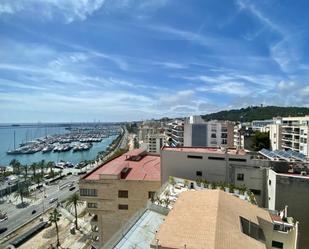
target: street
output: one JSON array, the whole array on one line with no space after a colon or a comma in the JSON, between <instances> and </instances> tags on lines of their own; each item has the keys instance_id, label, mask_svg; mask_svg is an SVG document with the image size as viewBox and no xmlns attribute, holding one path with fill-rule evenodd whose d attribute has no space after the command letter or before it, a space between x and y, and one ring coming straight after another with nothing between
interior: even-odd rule
<instances>
[{"instance_id":1,"label":"street","mask_svg":"<svg viewBox=\"0 0 309 249\"><path fill-rule=\"evenodd\" d=\"M44 191L40 192L41 191L36 191L37 198L40 198L35 201L30 203L30 205L24 208L18 208L12 203L4 203L0 205L2 211L7 213L8 219L0 223L0 228L6 227L9 229L1 235L0 238L2 238L9 233L35 216L41 213L45 210L51 207L56 207L57 203L63 201L75 192L78 191L78 182L79 176L71 175L61 180L56 184L45 187L45 197L43 202ZM70 187L65 187L59 191L59 186L68 185L73 182L76 188L72 191L68 191ZM54 198L58 198L58 201L52 202L54 203L49 203L49 201ZM34 209L37 213L33 214L32 213Z\"/></svg>"}]
</instances>

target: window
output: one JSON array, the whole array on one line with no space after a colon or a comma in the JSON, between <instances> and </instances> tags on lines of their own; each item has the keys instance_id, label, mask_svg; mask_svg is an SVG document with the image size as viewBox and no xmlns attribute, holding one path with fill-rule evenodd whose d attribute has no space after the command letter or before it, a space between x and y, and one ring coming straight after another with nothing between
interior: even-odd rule
<instances>
[{"instance_id":1,"label":"window","mask_svg":"<svg viewBox=\"0 0 309 249\"><path fill-rule=\"evenodd\" d=\"M97 203L87 203L87 207L90 208L97 208Z\"/></svg>"},{"instance_id":2,"label":"window","mask_svg":"<svg viewBox=\"0 0 309 249\"><path fill-rule=\"evenodd\" d=\"M119 204L118 207L119 210L128 210L128 205L126 204Z\"/></svg>"},{"instance_id":3,"label":"window","mask_svg":"<svg viewBox=\"0 0 309 249\"><path fill-rule=\"evenodd\" d=\"M225 158L223 157L211 157L211 156L207 158L210 160L225 160Z\"/></svg>"},{"instance_id":4,"label":"window","mask_svg":"<svg viewBox=\"0 0 309 249\"><path fill-rule=\"evenodd\" d=\"M156 192L154 191L149 191L148 194L148 199L150 199L154 198Z\"/></svg>"},{"instance_id":5,"label":"window","mask_svg":"<svg viewBox=\"0 0 309 249\"><path fill-rule=\"evenodd\" d=\"M214 133L212 133L211 136L211 138L216 138L216 134Z\"/></svg>"},{"instance_id":6,"label":"window","mask_svg":"<svg viewBox=\"0 0 309 249\"><path fill-rule=\"evenodd\" d=\"M261 195L261 190L254 189L250 189L251 192L255 195Z\"/></svg>"},{"instance_id":7,"label":"window","mask_svg":"<svg viewBox=\"0 0 309 249\"><path fill-rule=\"evenodd\" d=\"M202 171L196 171L196 176L202 176Z\"/></svg>"},{"instance_id":8,"label":"window","mask_svg":"<svg viewBox=\"0 0 309 249\"><path fill-rule=\"evenodd\" d=\"M271 180L269 178L268 184L269 182L269 186L271 186Z\"/></svg>"},{"instance_id":9,"label":"window","mask_svg":"<svg viewBox=\"0 0 309 249\"><path fill-rule=\"evenodd\" d=\"M227 139L222 139L222 142L220 142L224 145L228 144L227 143Z\"/></svg>"},{"instance_id":10,"label":"window","mask_svg":"<svg viewBox=\"0 0 309 249\"><path fill-rule=\"evenodd\" d=\"M237 180L240 181L244 181L244 174L240 173L238 173L237 176Z\"/></svg>"},{"instance_id":11,"label":"window","mask_svg":"<svg viewBox=\"0 0 309 249\"><path fill-rule=\"evenodd\" d=\"M80 196L97 196L97 190L95 189L80 189Z\"/></svg>"},{"instance_id":12,"label":"window","mask_svg":"<svg viewBox=\"0 0 309 249\"><path fill-rule=\"evenodd\" d=\"M128 191L126 190L119 190L118 193L118 198L128 198Z\"/></svg>"},{"instance_id":13,"label":"window","mask_svg":"<svg viewBox=\"0 0 309 249\"><path fill-rule=\"evenodd\" d=\"M227 133L222 133L221 136L221 138L227 138Z\"/></svg>"},{"instance_id":14,"label":"window","mask_svg":"<svg viewBox=\"0 0 309 249\"><path fill-rule=\"evenodd\" d=\"M283 249L283 243L281 242L276 241L272 241L272 247L279 248Z\"/></svg>"},{"instance_id":15,"label":"window","mask_svg":"<svg viewBox=\"0 0 309 249\"><path fill-rule=\"evenodd\" d=\"M203 159L203 156L189 155L187 155L187 158L196 159Z\"/></svg>"},{"instance_id":16,"label":"window","mask_svg":"<svg viewBox=\"0 0 309 249\"><path fill-rule=\"evenodd\" d=\"M244 162L248 161L247 160L243 158L229 158L229 161Z\"/></svg>"}]
</instances>

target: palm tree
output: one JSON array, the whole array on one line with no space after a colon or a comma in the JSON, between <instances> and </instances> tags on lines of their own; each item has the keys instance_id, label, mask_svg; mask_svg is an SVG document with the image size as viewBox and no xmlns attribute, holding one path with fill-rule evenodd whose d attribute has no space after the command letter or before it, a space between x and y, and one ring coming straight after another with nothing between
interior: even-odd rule
<instances>
[{"instance_id":1,"label":"palm tree","mask_svg":"<svg viewBox=\"0 0 309 249\"><path fill-rule=\"evenodd\" d=\"M32 163L30 166L31 169L33 173L33 180L37 179L36 178L36 172L37 164L36 163Z\"/></svg>"},{"instance_id":2,"label":"palm tree","mask_svg":"<svg viewBox=\"0 0 309 249\"><path fill-rule=\"evenodd\" d=\"M53 178L54 176L54 171L53 170L54 162L50 161L47 163L47 168L51 169L50 170L50 173Z\"/></svg>"},{"instance_id":3,"label":"palm tree","mask_svg":"<svg viewBox=\"0 0 309 249\"><path fill-rule=\"evenodd\" d=\"M25 187L19 185L17 190L14 194L15 199L16 198L19 198L20 196L21 202L22 206L24 203L24 197L28 196L28 192L29 193L26 188L23 188Z\"/></svg>"},{"instance_id":4,"label":"palm tree","mask_svg":"<svg viewBox=\"0 0 309 249\"><path fill-rule=\"evenodd\" d=\"M75 193L67 200L69 201L67 201L65 206L70 208L70 210L72 206L74 206L75 214L75 226L78 231L78 225L77 210L77 206L79 206L83 204L83 203L80 199L80 198L79 194Z\"/></svg>"},{"instance_id":5,"label":"palm tree","mask_svg":"<svg viewBox=\"0 0 309 249\"><path fill-rule=\"evenodd\" d=\"M13 170L13 173L16 174L20 174L20 169L21 165L19 161L15 159L12 159L9 165L12 166Z\"/></svg>"},{"instance_id":6,"label":"palm tree","mask_svg":"<svg viewBox=\"0 0 309 249\"><path fill-rule=\"evenodd\" d=\"M57 240L57 247L60 247L59 234L59 230L58 223L56 223L60 220L61 214L57 209L56 207L50 214L49 221L52 223L50 224L55 223L56 230Z\"/></svg>"},{"instance_id":7,"label":"palm tree","mask_svg":"<svg viewBox=\"0 0 309 249\"><path fill-rule=\"evenodd\" d=\"M26 186L26 189L28 193L28 166L26 165L24 165L24 172L25 170L24 178Z\"/></svg>"}]
</instances>

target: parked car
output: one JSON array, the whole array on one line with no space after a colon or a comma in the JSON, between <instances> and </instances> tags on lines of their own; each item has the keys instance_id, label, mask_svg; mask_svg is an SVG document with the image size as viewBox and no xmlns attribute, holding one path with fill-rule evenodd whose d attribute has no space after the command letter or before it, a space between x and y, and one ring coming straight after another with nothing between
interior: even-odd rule
<instances>
[{"instance_id":1,"label":"parked car","mask_svg":"<svg viewBox=\"0 0 309 249\"><path fill-rule=\"evenodd\" d=\"M36 210L33 210L32 213L32 215L36 213Z\"/></svg>"},{"instance_id":2,"label":"parked car","mask_svg":"<svg viewBox=\"0 0 309 249\"><path fill-rule=\"evenodd\" d=\"M2 227L4 228L0 228L0 234L5 233L3 232L7 231L7 227Z\"/></svg>"}]
</instances>

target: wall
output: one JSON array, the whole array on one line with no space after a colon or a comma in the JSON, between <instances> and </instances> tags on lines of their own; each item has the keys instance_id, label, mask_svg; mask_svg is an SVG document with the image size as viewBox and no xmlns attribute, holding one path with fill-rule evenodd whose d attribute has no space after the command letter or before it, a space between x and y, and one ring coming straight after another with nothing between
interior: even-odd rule
<instances>
[{"instance_id":1,"label":"wall","mask_svg":"<svg viewBox=\"0 0 309 249\"><path fill-rule=\"evenodd\" d=\"M85 188L96 188L98 191L98 197L81 197L84 201L98 203L98 208L87 208L87 211L98 215L98 220L100 241L100 245L106 243L126 222L133 215L141 208L144 206L148 199L148 191L155 191L160 188L161 184L160 181L147 181L107 180L93 181L96 183L90 183L82 180L80 183L80 189ZM118 190L128 190L128 198L118 198ZM118 210L118 204L128 204L128 210Z\"/></svg>"}]
</instances>

